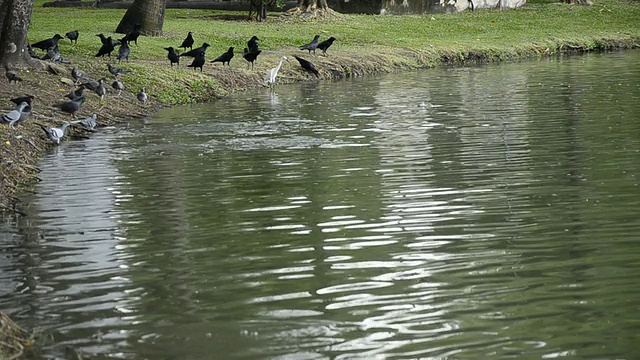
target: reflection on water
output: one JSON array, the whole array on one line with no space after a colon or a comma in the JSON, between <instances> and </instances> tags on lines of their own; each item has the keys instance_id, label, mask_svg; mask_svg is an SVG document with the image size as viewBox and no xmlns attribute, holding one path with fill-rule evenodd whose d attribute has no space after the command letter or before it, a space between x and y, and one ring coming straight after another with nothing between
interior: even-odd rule
<instances>
[{"instance_id":1,"label":"reflection on water","mask_svg":"<svg viewBox=\"0 0 640 360\"><path fill-rule=\"evenodd\" d=\"M91 356L145 359L261 359L554 358L633 358L637 350L638 325L634 315L640 302L637 232L640 228L637 103L640 99L640 81L639 52L629 52L483 67L442 69L333 83L318 82L242 94L210 104L164 110L144 124L133 123L127 130L104 130L88 141L67 142L43 159L42 181L28 201L29 217L2 225L5 251L0 261L0 305L21 323L53 332L56 342L43 350L54 355L70 345Z\"/></svg>"}]
</instances>

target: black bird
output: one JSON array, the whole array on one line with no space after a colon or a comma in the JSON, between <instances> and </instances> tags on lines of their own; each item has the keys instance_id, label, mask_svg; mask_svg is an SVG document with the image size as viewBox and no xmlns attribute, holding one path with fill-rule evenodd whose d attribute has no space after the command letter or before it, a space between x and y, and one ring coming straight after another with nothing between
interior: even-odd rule
<instances>
[{"instance_id":1,"label":"black bird","mask_svg":"<svg viewBox=\"0 0 640 360\"><path fill-rule=\"evenodd\" d=\"M80 106L84 103L85 99L84 97L83 97L78 98L78 99L66 102L56 104L56 106L64 112L68 113L75 116L75 113L79 110Z\"/></svg>"},{"instance_id":2,"label":"black bird","mask_svg":"<svg viewBox=\"0 0 640 360\"><path fill-rule=\"evenodd\" d=\"M23 79L19 77L18 73L14 70L6 70L6 74L5 74L10 83L14 82L15 83L19 82L17 81L22 81Z\"/></svg>"},{"instance_id":3,"label":"black bird","mask_svg":"<svg viewBox=\"0 0 640 360\"><path fill-rule=\"evenodd\" d=\"M319 73L315 66L310 62L304 59L297 56L294 56L298 61L302 67L304 69L309 72L313 73L315 76L319 78Z\"/></svg>"},{"instance_id":4,"label":"black bird","mask_svg":"<svg viewBox=\"0 0 640 360\"><path fill-rule=\"evenodd\" d=\"M104 57L104 55L108 55L110 59L111 58L111 54L115 49L111 37L107 37L109 38L106 38L103 44L96 55L94 56L99 57Z\"/></svg>"},{"instance_id":5,"label":"black bird","mask_svg":"<svg viewBox=\"0 0 640 360\"><path fill-rule=\"evenodd\" d=\"M249 40L247 44L250 52L254 52L258 51L258 42L260 39L256 36L252 36L250 40Z\"/></svg>"},{"instance_id":6,"label":"black bird","mask_svg":"<svg viewBox=\"0 0 640 360\"><path fill-rule=\"evenodd\" d=\"M179 55L178 55L173 47L165 47L167 48L163 48L168 51L168 56L167 56L170 61L171 67L173 67L173 63L175 63L179 65Z\"/></svg>"},{"instance_id":7,"label":"black bird","mask_svg":"<svg viewBox=\"0 0 640 360\"><path fill-rule=\"evenodd\" d=\"M133 42L138 46L137 40L138 38L141 34L140 32L141 26L140 24L135 24L133 30L126 35L126 36L120 41L125 40L129 42Z\"/></svg>"},{"instance_id":8,"label":"black bird","mask_svg":"<svg viewBox=\"0 0 640 360\"><path fill-rule=\"evenodd\" d=\"M130 70L114 67L110 64L107 64L108 70L110 73L117 77L123 74L131 72L130 71Z\"/></svg>"},{"instance_id":9,"label":"black bird","mask_svg":"<svg viewBox=\"0 0 640 360\"><path fill-rule=\"evenodd\" d=\"M333 43L336 39L333 36L328 39L321 42L317 45L317 49L321 49L322 50L324 55L327 55L326 51Z\"/></svg>"},{"instance_id":10,"label":"black bird","mask_svg":"<svg viewBox=\"0 0 640 360\"><path fill-rule=\"evenodd\" d=\"M77 40L79 36L79 34L78 30L72 30L74 31L67 32L65 35L65 37L69 39L73 44L74 40L77 45Z\"/></svg>"},{"instance_id":11,"label":"black bird","mask_svg":"<svg viewBox=\"0 0 640 360\"><path fill-rule=\"evenodd\" d=\"M193 40L192 32L188 32L188 34L186 38L185 38L180 46L182 48L185 50L186 50L187 46L191 50L194 43L194 38Z\"/></svg>"},{"instance_id":12,"label":"black bird","mask_svg":"<svg viewBox=\"0 0 640 360\"><path fill-rule=\"evenodd\" d=\"M299 48L301 50L308 50L310 54L313 49L313 51L315 56L315 49L317 48L318 44L318 40L320 36L321 35L315 35L314 39L309 43L304 45Z\"/></svg>"},{"instance_id":13,"label":"black bird","mask_svg":"<svg viewBox=\"0 0 640 360\"><path fill-rule=\"evenodd\" d=\"M210 46L209 44L205 42L201 47L183 53L179 55L180 57L184 56L195 57L199 55L201 53L205 53L207 48Z\"/></svg>"},{"instance_id":14,"label":"black bird","mask_svg":"<svg viewBox=\"0 0 640 360\"><path fill-rule=\"evenodd\" d=\"M193 67L195 71L198 68L202 69L201 70L202 73L203 71L203 66L205 62L205 52L203 51L194 57L194 59L191 64L186 67Z\"/></svg>"},{"instance_id":15,"label":"black bird","mask_svg":"<svg viewBox=\"0 0 640 360\"><path fill-rule=\"evenodd\" d=\"M108 39L112 39L110 41L112 47L115 48L115 46L120 45L120 41L116 40L111 37L108 38L106 37L101 33L96 35L97 36L100 38L101 42L103 45L106 44Z\"/></svg>"},{"instance_id":16,"label":"black bird","mask_svg":"<svg viewBox=\"0 0 640 360\"><path fill-rule=\"evenodd\" d=\"M31 45L32 48L37 48L46 51L53 48L59 42L57 41L64 38L60 34L56 34L51 38L43 40Z\"/></svg>"},{"instance_id":17,"label":"black bird","mask_svg":"<svg viewBox=\"0 0 640 360\"><path fill-rule=\"evenodd\" d=\"M66 97L73 101L74 100L78 99L83 96L84 87L80 86L80 87L64 96Z\"/></svg>"},{"instance_id":18,"label":"black bird","mask_svg":"<svg viewBox=\"0 0 640 360\"><path fill-rule=\"evenodd\" d=\"M34 98L34 96L30 95L26 95L24 96L19 97L11 99L10 100L10 101L17 105L19 105L23 102L25 102L30 106L32 105L32 101Z\"/></svg>"},{"instance_id":19,"label":"black bird","mask_svg":"<svg viewBox=\"0 0 640 360\"><path fill-rule=\"evenodd\" d=\"M258 56L261 52L261 50L258 50L254 52L250 52L246 47L243 52L243 58L250 63L251 67L251 69L253 69L254 63Z\"/></svg>"},{"instance_id":20,"label":"black bird","mask_svg":"<svg viewBox=\"0 0 640 360\"><path fill-rule=\"evenodd\" d=\"M213 63L218 62L222 62L223 66L224 66L225 61L230 67L230 61L233 57L234 55L233 51L235 47L229 47L228 51L219 56L210 62Z\"/></svg>"},{"instance_id":21,"label":"black bird","mask_svg":"<svg viewBox=\"0 0 640 360\"><path fill-rule=\"evenodd\" d=\"M126 59L128 63L129 61L128 57L129 57L130 52L130 48L128 44L128 39L127 41L126 37L121 39L121 43L120 47L118 51L118 56L117 58L119 62L124 59Z\"/></svg>"}]
</instances>

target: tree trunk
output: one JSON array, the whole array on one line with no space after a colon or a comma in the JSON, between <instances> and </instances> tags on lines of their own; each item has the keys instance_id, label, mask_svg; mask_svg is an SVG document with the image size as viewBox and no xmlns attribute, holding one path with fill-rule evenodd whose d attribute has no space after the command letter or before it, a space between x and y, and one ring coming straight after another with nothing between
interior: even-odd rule
<instances>
[{"instance_id":1,"label":"tree trunk","mask_svg":"<svg viewBox=\"0 0 640 360\"><path fill-rule=\"evenodd\" d=\"M329 8L327 0L298 0L296 8L288 11L289 14L307 16L335 16L338 14L336 12Z\"/></svg>"},{"instance_id":2,"label":"tree trunk","mask_svg":"<svg viewBox=\"0 0 640 360\"><path fill-rule=\"evenodd\" d=\"M119 24L115 32L117 33L126 34L133 30L135 24L140 24L141 28L140 32L147 36L161 36L164 19L165 9L167 0L134 0L132 4L126 12Z\"/></svg>"},{"instance_id":3,"label":"tree trunk","mask_svg":"<svg viewBox=\"0 0 640 360\"><path fill-rule=\"evenodd\" d=\"M29 63L31 58L26 50L27 40L27 35L30 23L32 10L34 5L33 0L0 0L0 66L8 69L25 68Z\"/></svg>"}]
</instances>

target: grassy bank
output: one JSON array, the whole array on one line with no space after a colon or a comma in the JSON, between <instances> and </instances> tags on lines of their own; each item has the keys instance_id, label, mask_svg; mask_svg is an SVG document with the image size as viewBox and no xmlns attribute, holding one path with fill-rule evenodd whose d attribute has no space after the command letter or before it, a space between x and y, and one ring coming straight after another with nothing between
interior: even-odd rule
<instances>
[{"instance_id":1,"label":"grassy bank","mask_svg":"<svg viewBox=\"0 0 640 360\"><path fill-rule=\"evenodd\" d=\"M516 10L482 10L472 13L413 16L380 16L346 15L326 20L302 20L275 13L264 23L246 21L246 14L201 10L175 9L166 11L163 37L140 37L138 47L133 45L129 63L118 65L133 71L121 77L129 91L116 98L111 92L104 103L91 93L77 116L82 118L96 112L101 123L113 123L131 116L144 116L150 114L160 106L211 100L242 89L263 86L263 77L267 70L275 66L281 55L300 55L314 62L320 71L321 78L327 79L431 67L443 63L492 62L529 57L549 56L560 53L622 47L638 47L640 43L640 1L597 0L594 6L563 5L552 2L535 2ZM70 77L70 66L62 66L60 75L50 75L45 70L20 72L25 81L17 85L6 85L6 79L0 91L5 99L27 93L35 95L34 116L22 128L12 129L0 124L1 172L0 204L3 209L13 208L11 196L25 183L37 176L36 160L50 146L36 123L58 125L70 118L53 107L73 88L62 81L64 77ZM115 35L113 31L124 14L125 10L84 8L42 8L43 0L38 0L35 5L29 33L30 43L75 29L80 31L78 45L71 45L67 39L60 41L62 55L94 79L109 75L106 69L107 60L93 57L101 45L95 34ZM188 31L193 31L197 46L206 41L212 46L206 51L209 61L234 45L237 56L231 61L232 68L206 62L204 74L186 67L191 58L182 59L180 67L170 68L164 47L178 47ZM296 47L310 41L314 34L322 35L321 40L334 36L338 39L329 50L329 56L310 56ZM249 70L240 53L252 34L260 37L261 54L253 70ZM277 82L316 81L315 77L303 72L294 60L282 68ZM151 102L142 107L137 103L134 95L143 86L151 98ZM8 101L3 101L2 109L6 111L12 107ZM88 136L74 129L73 134L78 137Z\"/></svg>"}]
</instances>

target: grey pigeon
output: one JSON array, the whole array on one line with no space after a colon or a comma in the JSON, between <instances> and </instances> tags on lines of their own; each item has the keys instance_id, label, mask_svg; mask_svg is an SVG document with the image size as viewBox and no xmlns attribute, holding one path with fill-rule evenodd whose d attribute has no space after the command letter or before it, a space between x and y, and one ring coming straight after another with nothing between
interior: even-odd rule
<instances>
[{"instance_id":1,"label":"grey pigeon","mask_svg":"<svg viewBox=\"0 0 640 360\"><path fill-rule=\"evenodd\" d=\"M143 104L145 104L148 98L148 97L144 89L143 87L140 92L137 95L137 100Z\"/></svg>"},{"instance_id":2,"label":"grey pigeon","mask_svg":"<svg viewBox=\"0 0 640 360\"><path fill-rule=\"evenodd\" d=\"M97 88L93 91L99 96L100 96L101 102L106 94L106 90L104 86L104 78L103 78L99 80L99 84Z\"/></svg>"},{"instance_id":3,"label":"grey pigeon","mask_svg":"<svg viewBox=\"0 0 640 360\"><path fill-rule=\"evenodd\" d=\"M22 102L17 108L1 116L0 119L3 123L7 123L11 128L16 123L20 121L22 111L27 107L29 106L27 102Z\"/></svg>"},{"instance_id":4,"label":"grey pigeon","mask_svg":"<svg viewBox=\"0 0 640 360\"><path fill-rule=\"evenodd\" d=\"M233 51L235 47L229 47L229 49L224 53L213 60L212 59L211 63L220 62L222 62L223 67L225 62L230 66L230 61L233 57L234 55Z\"/></svg>"},{"instance_id":5,"label":"grey pigeon","mask_svg":"<svg viewBox=\"0 0 640 360\"><path fill-rule=\"evenodd\" d=\"M17 72L13 70L7 70L5 75L9 81L10 84L12 82L17 83L18 81L22 81L22 78L20 78Z\"/></svg>"},{"instance_id":6,"label":"grey pigeon","mask_svg":"<svg viewBox=\"0 0 640 360\"><path fill-rule=\"evenodd\" d=\"M299 48L301 50L308 50L310 54L313 49L313 51L315 56L315 49L317 48L318 44L318 40L320 36L321 35L315 35L314 39L309 43L304 45Z\"/></svg>"},{"instance_id":7,"label":"grey pigeon","mask_svg":"<svg viewBox=\"0 0 640 360\"><path fill-rule=\"evenodd\" d=\"M72 70L71 74L76 83L79 81L84 78L83 74L79 71L77 66L74 66Z\"/></svg>"},{"instance_id":8,"label":"grey pigeon","mask_svg":"<svg viewBox=\"0 0 640 360\"><path fill-rule=\"evenodd\" d=\"M111 85L117 92L117 95L115 96L120 96L121 92L124 90L124 86L122 82L121 82L116 78Z\"/></svg>"},{"instance_id":9,"label":"grey pigeon","mask_svg":"<svg viewBox=\"0 0 640 360\"><path fill-rule=\"evenodd\" d=\"M73 101L74 100L78 99L83 96L84 87L80 86L75 90L64 96L66 97Z\"/></svg>"},{"instance_id":10,"label":"grey pigeon","mask_svg":"<svg viewBox=\"0 0 640 360\"><path fill-rule=\"evenodd\" d=\"M74 31L67 32L65 35L65 37L69 39L73 44L74 40L77 45L77 40L79 36L79 34L78 30L72 30Z\"/></svg>"},{"instance_id":11,"label":"grey pigeon","mask_svg":"<svg viewBox=\"0 0 640 360\"><path fill-rule=\"evenodd\" d=\"M83 96L79 98L74 100L62 103L56 104L56 106L62 110L62 111L73 115L79 110L80 106L84 103L85 99L85 97Z\"/></svg>"},{"instance_id":12,"label":"grey pigeon","mask_svg":"<svg viewBox=\"0 0 640 360\"><path fill-rule=\"evenodd\" d=\"M93 114L93 115L84 119L72 122L72 124L81 126L82 127L87 130L94 130L97 125L97 114Z\"/></svg>"},{"instance_id":13,"label":"grey pigeon","mask_svg":"<svg viewBox=\"0 0 640 360\"><path fill-rule=\"evenodd\" d=\"M60 128L52 127L47 127L43 125L40 124L41 129L42 128L46 135L49 139L57 144L59 144L61 139L64 137L66 128L71 124L68 123L64 123Z\"/></svg>"},{"instance_id":14,"label":"grey pigeon","mask_svg":"<svg viewBox=\"0 0 640 360\"><path fill-rule=\"evenodd\" d=\"M32 58L40 59L40 58L35 52L29 43L28 45L27 43L27 49L30 56Z\"/></svg>"},{"instance_id":15,"label":"grey pigeon","mask_svg":"<svg viewBox=\"0 0 640 360\"><path fill-rule=\"evenodd\" d=\"M127 38L126 37L122 39L121 38L121 43L120 47L118 51L118 56L117 58L119 62L120 62L125 59L129 62L128 58L130 54L130 47L129 47Z\"/></svg>"},{"instance_id":16,"label":"grey pigeon","mask_svg":"<svg viewBox=\"0 0 640 360\"><path fill-rule=\"evenodd\" d=\"M60 52L59 46L57 43L53 48L53 49L48 50L46 54L40 59L45 60L50 60L54 62L61 62L62 58Z\"/></svg>"},{"instance_id":17,"label":"grey pigeon","mask_svg":"<svg viewBox=\"0 0 640 360\"><path fill-rule=\"evenodd\" d=\"M91 79L85 79L88 80L84 83L81 83L80 86L81 86L88 90L94 91L98 88L99 84L99 82Z\"/></svg>"},{"instance_id":18,"label":"grey pigeon","mask_svg":"<svg viewBox=\"0 0 640 360\"><path fill-rule=\"evenodd\" d=\"M130 71L130 70L114 67L110 64L107 64L108 69L110 73L117 77L120 75L131 72Z\"/></svg>"}]
</instances>

